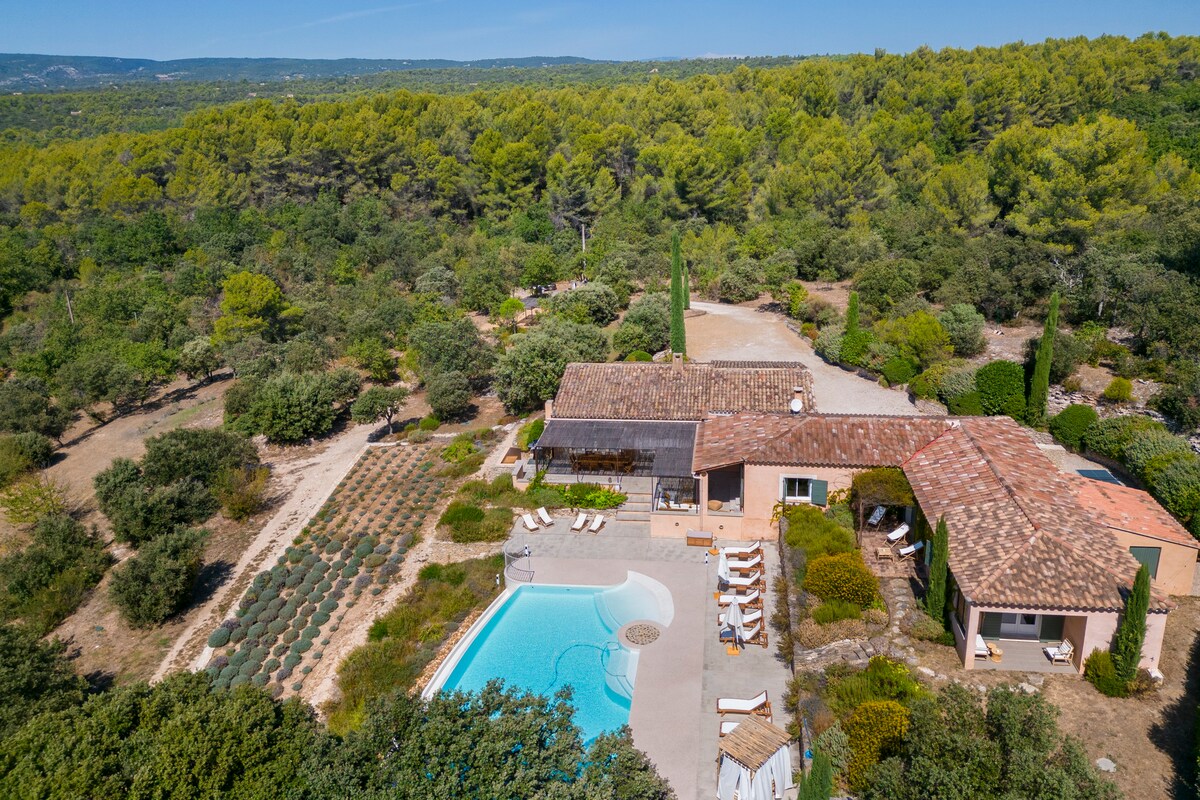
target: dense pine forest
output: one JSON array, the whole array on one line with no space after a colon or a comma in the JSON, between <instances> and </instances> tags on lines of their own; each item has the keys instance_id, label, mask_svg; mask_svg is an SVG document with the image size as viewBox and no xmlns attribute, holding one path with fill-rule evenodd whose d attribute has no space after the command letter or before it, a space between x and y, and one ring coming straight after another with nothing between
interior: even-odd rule
<instances>
[{"instance_id":1,"label":"dense pine forest","mask_svg":"<svg viewBox=\"0 0 1200 800\"><path fill-rule=\"evenodd\" d=\"M678 238L684 281L694 297L740 303L768 294L830 360L862 367L961 413L1010 413L1074 445L1124 461L1193 532L1200 536L1200 462L1179 438L1144 420L1097 421L1094 410L1043 420L1047 382L1062 383L1083 359L1102 360L1120 379L1151 378L1159 389L1151 403L1179 434L1200 426L1200 38L1158 35L896 54L651 64L578 64L518 70L432 70L298 83L183 83L0 97L0 499L23 538L0 554L0 682L15 701L0 717L0 784L26 796L382 796L416 796L438 780L458 781L470 797L503 790L531 797L665 797L668 790L625 736L602 737L585 750L562 702L489 691L423 705L399 695L369 706L347 737L334 736L298 701L280 702L249 685L213 693L206 673L101 691L75 675L60 646L42 642L113 568L113 600L130 626L152 629L189 603L205 535L198 527L219 512L239 521L259 511L268 474L248 436L285 446L328 435L340 417L390 424L411 390L423 390L433 414L421 423L469 419L480 396L492 391L513 415L541 408L568 362L647 358L670 345L672 242ZM178 377L201 381L226 373L222 430L173 432L149 440L142 460L118 459L95 480L96 498L116 541L138 553L114 568L105 538L71 518L53 487L35 477L76 421L104 422L135 410ZM1048 318L1070 330L1035 371L1036 414L1027 414L1023 370L1009 361L961 372L983 349L982 328ZM539 300L546 310L522 330L528 300L549 283L587 279L579 288ZM846 314L805 287L838 283L854 289ZM429 771L462 757L461 775ZM1153 445L1126 452L1138 434Z\"/></svg>"}]
</instances>

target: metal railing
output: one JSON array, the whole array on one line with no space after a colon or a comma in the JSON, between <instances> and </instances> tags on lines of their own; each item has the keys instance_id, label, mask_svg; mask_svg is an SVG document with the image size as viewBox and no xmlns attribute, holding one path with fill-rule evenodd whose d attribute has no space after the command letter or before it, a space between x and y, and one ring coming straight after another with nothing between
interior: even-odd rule
<instances>
[{"instance_id":1,"label":"metal railing","mask_svg":"<svg viewBox=\"0 0 1200 800\"><path fill-rule=\"evenodd\" d=\"M523 567L517 566L517 562L526 558L524 550L520 549L514 552L505 548L504 553L505 566L504 571L506 577L514 581L524 583L531 583L534 576L534 572Z\"/></svg>"}]
</instances>

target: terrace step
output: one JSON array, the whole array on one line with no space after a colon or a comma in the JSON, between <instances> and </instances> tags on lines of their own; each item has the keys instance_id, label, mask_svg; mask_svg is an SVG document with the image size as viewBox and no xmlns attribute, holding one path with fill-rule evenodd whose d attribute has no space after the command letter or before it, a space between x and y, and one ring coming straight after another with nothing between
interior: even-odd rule
<instances>
[{"instance_id":1,"label":"terrace step","mask_svg":"<svg viewBox=\"0 0 1200 800\"><path fill-rule=\"evenodd\" d=\"M616 521L629 522L650 522L650 515L649 511L627 511L622 507L617 509L615 517Z\"/></svg>"},{"instance_id":2,"label":"terrace step","mask_svg":"<svg viewBox=\"0 0 1200 800\"><path fill-rule=\"evenodd\" d=\"M620 506L619 507L620 510L630 512L649 512L652 508L651 503L648 499L645 501L627 501Z\"/></svg>"}]
</instances>

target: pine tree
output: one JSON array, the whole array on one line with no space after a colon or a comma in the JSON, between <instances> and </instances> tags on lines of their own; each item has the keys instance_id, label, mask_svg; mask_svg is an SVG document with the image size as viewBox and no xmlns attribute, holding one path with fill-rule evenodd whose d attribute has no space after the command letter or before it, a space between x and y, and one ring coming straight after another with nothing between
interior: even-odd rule
<instances>
[{"instance_id":1,"label":"pine tree","mask_svg":"<svg viewBox=\"0 0 1200 800\"><path fill-rule=\"evenodd\" d=\"M1145 564L1139 567L1132 589L1126 598L1125 609L1114 638L1112 653L1117 678L1127 685L1136 676L1146 632L1146 620L1149 604L1150 576Z\"/></svg>"},{"instance_id":2,"label":"pine tree","mask_svg":"<svg viewBox=\"0 0 1200 800\"><path fill-rule=\"evenodd\" d=\"M670 292L670 342L672 353L686 354L686 338L684 324L684 294L682 278L682 262L680 248L680 237L677 230L672 237L672 258Z\"/></svg>"},{"instance_id":3,"label":"pine tree","mask_svg":"<svg viewBox=\"0 0 1200 800\"><path fill-rule=\"evenodd\" d=\"M944 620L947 589L948 567L948 530L943 516L938 522L933 542L928 585L925 600L925 608L930 617L940 622Z\"/></svg>"},{"instance_id":4,"label":"pine tree","mask_svg":"<svg viewBox=\"0 0 1200 800\"><path fill-rule=\"evenodd\" d=\"M844 335L851 335L859 330L859 298L858 293L852 291L849 296L849 302L846 315Z\"/></svg>"},{"instance_id":5,"label":"pine tree","mask_svg":"<svg viewBox=\"0 0 1200 800\"><path fill-rule=\"evenodd\" d=\"M1050 298L1049 311L1040 343L1037 351L1026 410L1027 420L1031 425L1040 425L1044 420L1048 398L1049 378L1053 354L1054 341L1057 328L1060 298L1056 291Z\"/></svg>"}]
</instances>

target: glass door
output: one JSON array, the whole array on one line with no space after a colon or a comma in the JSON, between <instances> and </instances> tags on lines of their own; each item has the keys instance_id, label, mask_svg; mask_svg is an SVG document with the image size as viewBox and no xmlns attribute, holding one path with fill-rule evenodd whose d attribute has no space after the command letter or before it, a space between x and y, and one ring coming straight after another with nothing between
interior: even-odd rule
<instances>
[{"instance_id":1,"label":"glass door","mask_svg":"<svg viewBox=\"0 0 1200 800\"><path fill-rule=\"evenodd\" d=\"M1005 613L1001 615L1000 636L1008 638L1026 638L1037 639L1039 632L1039 615L1033 614L1015 614Z\"/></svg>"}]
</instances>

